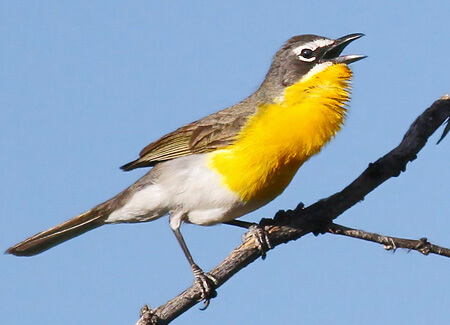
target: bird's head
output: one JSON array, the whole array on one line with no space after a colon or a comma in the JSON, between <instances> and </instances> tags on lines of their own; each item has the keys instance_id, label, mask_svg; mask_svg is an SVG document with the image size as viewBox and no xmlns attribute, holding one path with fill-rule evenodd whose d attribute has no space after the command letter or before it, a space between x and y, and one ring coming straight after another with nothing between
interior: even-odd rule
<instances>
[{"instance_id":1,"label":"bird's head","mask_svg":"<svg viewBox=\"0 0 450 325\"><path fill-rule=\"evenodd\" d=\"M305 76L313 74L322 70L326 67L333 64L349 64L367 57L363 55L346 55L340 56L345 47L351 42L365 35L361 33L355 33L336 39L331 39L311 34L295 36L288 40L285 44L276 54L273 60L268 76L280 82L282 86L286 87L295 83Z\"/></svg>"}]
</instances>

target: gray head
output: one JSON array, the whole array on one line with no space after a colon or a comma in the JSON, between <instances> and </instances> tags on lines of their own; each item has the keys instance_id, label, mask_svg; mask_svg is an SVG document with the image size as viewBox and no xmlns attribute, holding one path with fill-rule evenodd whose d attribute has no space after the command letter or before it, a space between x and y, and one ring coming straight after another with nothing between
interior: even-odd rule
<instances>
[{"instance_id":1,"label":"gray head","mask_svg":"<svg viewBox=\"0 0 450 325\"><path fill-rule=\"evenodd\" d=\"M295 36L288 40L280 50L275 55L271 66L265 81L275 87L285 87L293 84L306 74L313 68L318 65L325 62L329 62L349 64L366 57L361 55L350 55L340 56L345 47L353 41L365 35L361 33L355 33L336 39L331 39L311 34Z\"/></svg>"}]
</instances>

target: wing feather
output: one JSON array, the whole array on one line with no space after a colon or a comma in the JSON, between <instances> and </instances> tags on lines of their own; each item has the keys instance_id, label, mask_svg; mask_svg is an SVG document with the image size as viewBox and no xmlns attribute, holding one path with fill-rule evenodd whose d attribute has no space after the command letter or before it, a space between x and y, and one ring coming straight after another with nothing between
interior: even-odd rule
<instances>
[{"instance_id":1,"label":"wing feather","mask_svg":"<svg viewBox=\"0 0 450 325\"><path fill-rule=\"evenodd\" d=\"M120 168L127 171L137 168L153 166L160 162L194 154L207 153L232 144L241 129L245 124L249 116L256 112L256 105L244 105L243 101L241 103L211 115L182 127L162 137L144 148L140 153L140 157L136 160L129 163ZM246 110L243 106L247 106Z\"/></svg>"}]
</instances>

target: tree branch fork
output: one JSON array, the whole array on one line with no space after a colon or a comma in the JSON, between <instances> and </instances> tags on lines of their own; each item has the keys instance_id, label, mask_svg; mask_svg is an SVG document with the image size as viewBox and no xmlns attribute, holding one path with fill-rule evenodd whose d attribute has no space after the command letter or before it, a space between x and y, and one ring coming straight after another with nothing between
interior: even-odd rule
<instances>
[{"instance_id":1,"label":"tree branch fork","mask_svg":"<svg viewBox=\"0 0 450 325\"><path fill-rule=\"evenodd\" d=\"M418 153L425 145L428 139L443 123L447 123L438 144L450 130L450 95L445 95L436 101L417 118L406 133L401 142L398 146L376 161L369 164L365 171L343 190L325 199L319 201L305 208L301 202L295 210L280 211L271 219L262 219L259 225L266 231L273 250L277 246L297 239L309 233L317 234L322 233L345 236L373 242L383 245L386 250L394 250L401 248L417 251L425 255L434 254L450 257L450 249L438 246L428 242L427 238L421 238L417 240L392 237L364 231L343 226L332 222L339 216L357 203L363 200L365 196L381 184L392 177L397 177L405 170L408 163L416 159ZM153 310L146 306L141 309L141 316L136 325L167 324L199 302L201 298L201 289L194 283L193 285L166 303ZM218 280L218 288L239 271L253 262L262 255L257 240L251 236L246 236L244 242L234 250L222 262L208 273Z\"/></svg>"}]
</instances>

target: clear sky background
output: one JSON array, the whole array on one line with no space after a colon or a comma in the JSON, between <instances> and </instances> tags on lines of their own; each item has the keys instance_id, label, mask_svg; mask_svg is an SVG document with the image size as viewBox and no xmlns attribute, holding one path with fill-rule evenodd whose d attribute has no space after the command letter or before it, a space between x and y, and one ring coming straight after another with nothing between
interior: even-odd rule
<instances>
[{"instance_id":1,"label":"clear sky background","mask_svg":"<svg viewBox=\"0 0 450 325\"><path fill-rule=\"evenodd\" d=\"M117 194L147 171L121 172L118 167L136 158L142 147L180 126L238 102L256 90L268 69L273 55L288 38L300 34L311 33L335 38L358 31L367 36L350 44L345 53L366 54L369 58L351 65L355 74L353 94L346 126L322 153L305 164L284 194L265 207L244 218L253 221L272 216L279 209L293 208L301 201L308 205L343 188L373 161L397 145L413 120L436 99L450 91L450 1L230 1L0 1L0 108L1 194L0 246L2 250L34 234L70 218ZM195 307L177 319L173 324L448 324L450 320L450 259L405 251L387 252L380 245L332 235L308 236L269 252L266 261L258 260L227 282L205 312ZM134 324L144 303L156 308L192 284L192 274L166 218L148 224L104 226L30 259L0 255L0 324ZM434 243L449 247L450 215L450 137L436 147L441 128L403 175L384 184L337 220L341 224L384 234L414 238L427 237ZM242 229L226 226L204 227L185 225L182 230L195 259L207 272L241 243Z\"/></svg>"}]
</instances>

